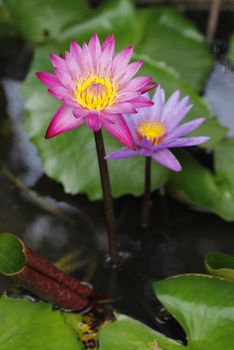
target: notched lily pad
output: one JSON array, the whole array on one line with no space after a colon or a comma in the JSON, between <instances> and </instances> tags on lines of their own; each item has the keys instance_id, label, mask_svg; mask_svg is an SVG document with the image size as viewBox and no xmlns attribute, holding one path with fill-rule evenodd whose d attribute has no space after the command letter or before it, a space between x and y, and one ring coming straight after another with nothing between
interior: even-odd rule
<instances>
[{"instance_id":1,"label":"notched lily pad","mask_svg":"<svg viewBox=\"0 0 234 350\"><path fill-rule=\"evenodd\" d=\"M205 259L205 266L208 273L212 275L217 276L228 279L234 281L234 257L228 254L220 252L215 252L208 254Z\"/></svg>"},{"instance_id":2,"label":"notched lily pad","mask_svg":"<svg viewBox=\"0 0 234 350\"><path fill-rule=\"evenodd\" d=\"M159 349L166 350L227 350L234 348L234 340L233 336L234 322L233 316L234 308L234 301L233 297L234 289L234 282L205 275L182 275L180 276L171 277L153 284L154 291L161 302L171 314L179 323L185 331L187 338L187 345L184 345L161 334L151 329L139 322L129 317L122 315L117 315L117 320L101 332L100 337L100 350L153 350L152 346L157 346Z\"/></svg>"},{"instance_id":3,"label":"notched lily pad","mask_svg":"<svg viewBox=\"0 0 234 350\"><path fill-rule=\"evenodd\" d=\"M77 341L77 337L75 333L65 322L61 313L61 312L52 310L51 305L43 302L39 302L33 303L27 300L19 299L13 299L3 295L0 299L0 350L60 350L81 350L82 348L81 344Z\"/></svg>"}]
</instances>

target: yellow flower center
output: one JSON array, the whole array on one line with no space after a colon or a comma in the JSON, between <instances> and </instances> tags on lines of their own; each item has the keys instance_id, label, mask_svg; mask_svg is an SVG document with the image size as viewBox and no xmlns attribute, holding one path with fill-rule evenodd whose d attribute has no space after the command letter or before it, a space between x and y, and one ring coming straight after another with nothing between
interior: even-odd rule
<instances>
[{"instance_id":1,"label":"yellow flower center","mask_svg":"<svg viewBox=\"0 0 234 350\"><path fill-rule=\"evenodd\" d=\"M114 102L116 96L116 92L115 88L113 84L110 80L106 80L97 76L93 76L88 78L80 83L77 84L77 88L75 94L77 102L83 107L89 109L103 110L104 108L112 106Z\"/></svg>"},{"instance_id":2,"label":"yellow flower center","mask_svg":"<svg viewBox=\"0 0 234 350\"><path fill-rule=\"evenodd\" d=\"M158 123L149 121L146 121L143 123L138 124L137 129L137 135L140 141L144 138L145 139L149 141L155 146L162 142L164 136L166 132L166 130L163 124L159 122Z\"/></svg>"}]
</instances>

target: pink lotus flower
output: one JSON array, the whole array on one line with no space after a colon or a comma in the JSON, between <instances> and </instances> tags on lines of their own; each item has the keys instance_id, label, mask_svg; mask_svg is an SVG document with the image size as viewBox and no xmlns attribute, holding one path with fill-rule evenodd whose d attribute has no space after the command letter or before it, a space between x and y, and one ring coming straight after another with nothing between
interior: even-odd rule
<instances>
[{"instance_id":1,"label":"pink lotus flower","mask_svg":"<svg viewBox=\"0 0 234 350\"><path fill-rule=\"evenodd\" d=\"M165 97L164 90L158 86L153 98L154 106L142 109L133 118L125 117L125 119L132 133L136 147L136 151L125 147L106 156L106 159L112 160L140 155L151 157L160 164L174 171L179 171L182 169L180 164L169 148L174 148L191 146L200 144L209 140L209 137L184 137L184 135L195 129L202 124L205 119L203 118L199 118L181 125L178 125L190 110L193 105L188 105L189 97L187 96L180 101L179 102L180 92L177 90L173 93L166 103L164 103Z\"/></svg>"},{"instance_id":2,"label":"pink lotus flower","mask_svg":"<svg viewBox=\"0 0 234 350\"><path fill-rule=\"evenodd\" d=\"M113 34L106 38L101 46L97 34L93 34L88 45L85 42L81 48L75 41L70 42L70 52L65 52L65 57L60 57L54 54L50 55L55 74L44 72L40 72L36 73L38 77L44 84L48 86L48 92L56 98L62 101L62 105L55 114L46 132L46 138L52 137L69 130L79 127L81 124L86 123L88 127L95 131L99 131L102 127L105 129L122 143L131 149L135 147L130 131L122 115L124 113L137 113L136 108L146 107L154 104L147 98L141 95L155 86L150 77L141 76L133 78L142 64L142 60L129 64L133 50L132 46L127 47L117 54L115 54L115 39Z\"/></svg>"}]
</instances>

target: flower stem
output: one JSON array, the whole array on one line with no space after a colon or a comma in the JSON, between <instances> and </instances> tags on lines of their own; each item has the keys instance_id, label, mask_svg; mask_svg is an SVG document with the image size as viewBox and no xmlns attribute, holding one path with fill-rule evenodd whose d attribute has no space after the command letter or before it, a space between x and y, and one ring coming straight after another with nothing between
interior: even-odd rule
<instances>
[{"instance_id":1,"label":"flower stem","mask_svg":"<svg viewBox=\"0 0 234 350\"><path fill-rule=\"evenodd\" d=\"M150 222L150 217L151 197L151 157L146 157L145 160L145 180L144 195L142 211L142 227L146 228L147 227L149 226Z\"/></svg>"},{"instance_id":2,"label":"flower stem","mask_svg":"<svg viewBox=\"0 0 234 350\"><path fill-rule=\"evenodd\" d=\"M117 239L116 224L115 217L111 192L109 175L108 171L107 162L104 157L105 157L105 151L102 132L101 130L94 132L97 154L99 166L103 195L105 210L107 228L109 248L112 266L114 267L118 265L118 258Z\"/></svg>"}]
</instances>

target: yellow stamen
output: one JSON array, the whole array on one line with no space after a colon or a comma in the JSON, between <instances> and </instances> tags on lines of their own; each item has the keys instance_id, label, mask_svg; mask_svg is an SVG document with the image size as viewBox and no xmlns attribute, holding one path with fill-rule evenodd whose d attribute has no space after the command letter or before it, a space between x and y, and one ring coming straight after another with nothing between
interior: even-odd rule
<instances>
[{"instance_id":1,"label":"yellow stamen","mask_svg":"<svg viewBox=\"0 0 234 350\"><path fill-rule=\"evenodd\" d=\"M146 121L137 125L137 133L138 137L140 140L145 139L151 142L154 146L157 145L162 142L164 136L166 132L166 130L163 124L159 122L158 123L156 122Z\"/></svg>"},{"instance_id":2,"label":"yellow stamen","mask_svg":"<svg viewBox=\"0 0 234 350\"><path fill-rule=\"evenodd\" d=\"M75 93L76 98L78 103L83 107L89 109L103 110L104 108L112 106L115 100L116 94L116 90L113 84L110 80L106 80L97 76L92 76L81 82L77 82L77 89Z\"/></svg>"}]
</instances>

